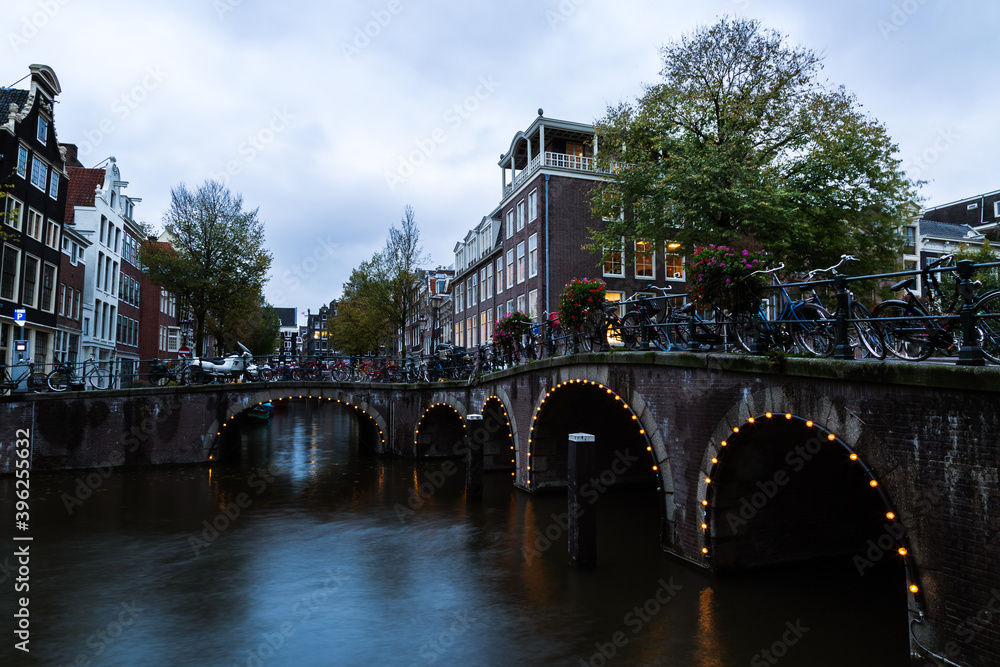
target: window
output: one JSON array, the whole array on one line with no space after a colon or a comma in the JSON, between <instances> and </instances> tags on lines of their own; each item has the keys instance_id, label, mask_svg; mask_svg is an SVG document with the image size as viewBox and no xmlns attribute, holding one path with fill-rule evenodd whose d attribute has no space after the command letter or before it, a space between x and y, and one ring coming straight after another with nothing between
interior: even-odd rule
<instances>
[{"instance_id":1,"label":"window","mask_svg":"<svg viewBox=\"0 0 1000 667\"><path fill-rule=\"evenodd\" d=\"M907 254L915 254L916 250L916 229L912 226L903 227L904 239L904 245L903 252Z\"/></svg>"},{"instance_id":2,"label":"window","mask_svg":"<svg viewBox=\"0 0 1000 667\"><path fill-rule=\"evenodd\" d=\"M66 313L66 298L67 292L66 287L64 283L59 283L59 315L61 316Z\"/></svg>"},{"instance_id":3,"label":"window","mask_svg":"<svg viewBox=\"0 0 1000 667\"><path fill-rule=\"evenodd\" d=\"M529 277L533 277L537 275L538 269L537 234L532 234L528 240L528 273Z\"/></svg>"},{"instance_id":4,"label":"window","mask_svg":"<svg viewBox=\"0 0 1000 667\"><path fill-rule=\"evenodd\" d=\"M48 354L48 343L49 337L47 332L35 331L34 352L34 360L36 364L44 365L46 363Z\"/></svg>"},{"instance_id":5,"label":"window","mask_svg":"<svg viewBox=\"0 0 1000 667\"><path fill-rule=\"evenodd\" d=\"M45 244L52 248L58 249L60 226L59 224L50 219L46 221L46 225Z\"/></svg>"},{"instance_id":6,"label":"window","mask_svg":"<svg viewBox=\"0 0 1000 667\"><path fill-rule=\"evenodd\" d=\"M485 343L489 340L491 334L488 328L488 316L492 314L490 310L480 312L480 340Z\"/></svg>"},{"instance_id":7,"label":"window","mask_svg":"<svg viewBox=\"0 0 1000 667\"><path fill-rule=\"evenodd\" d=\"M489 296L487 289L487 267L480 268L480 301L485 302ZM490 264L490 271L492 271L492 264Z\"/></svg>"},{"instance_id":8,"label":"window","mask_svg":"<svg viewBox=\"0 0 1000 667\"><path fill-rule=\"evenodd\" d=\"M473 274L466 282L467 307L477 304L477 278L474 272Z\"/></svg>"},{"instance_id":9,"label":"window","mask_svg":"<svg viewBox=\"0 0 1000 667\"><path fill-rule=\"evenodd\" d=\"M457 323L454 325L455 329L455 345L461 345L461 323Z\"/></svg>"},{"instance_id":10,"label":"window","mask_svg":"<svg viewBox=\"0 0 1000 667\"><path fill-rule=\"evenodd\" d=\"M506 220L506 238L512 238L514 229L514 210L507 211Z\"/></svg>"},{"instance_id":11,"label":"window","mask_svg":"<svg viewBox=\"0 0 1000 667\"><path fill-rule=\"evenodd\" d=\"M466 347L472 347L477 345L476 336L476 324L475 317L468 317L466 324L466 330L468 339Z\"/></svg>"},{"instance_id":12,"label":"window","mask_svg":"<svg viewBox=\"0 0 1000 667\"><path fill-rule=\"evenodd\" d=\"M996 218L1000 218L1000 200L994 202L994 217Z\"/></svg>"},{"instance_id":13,"label":"window","mask_svg":"<svg viewBox=\"0 0 1000 667\"><path fill-rule=\"evenodd\" d=\"M516 207L517 215L517 230L519 231L524 228L525 224L525 203L522 199L522 201L518 202Z\"/></svg>"},{"instance_id":14,"label":"window","mask_svg":"<svg viewBox=\"0 0 1000 667\"><path fill-rule=\"evenodd\" d=\"M605 301L612 304L619 303L624 300L624 293L617 291L606 291ZM620 305L617 307L619 316L624 316L624 307Z\"/></svg>"},{"instance_id":15,"label":"window","mask_svg":"<svg viewBox=\"0 0 1000 667\"><path fill-rule=\"evenodd\" d=\"M539 315L538 310L538 290L531 290L527 296L527 313L532 320L537 320Z\"/></svg>"},{"instance_id":16,"label":"window","mask_svg":"<svg viewBox=\"0 0 1000 667\"><path fill-rule=\"evenodd\" d=\"M684 267L683 258L677 251L681 249L681 244L676 242L668 242L666 246L665 256L665 279L676 278L678 279L683 278Z\"/></svg>"},{"instance_id":17,"label":"window","mask_svg":"<svg viewBox=\"0 0 1000 667\"><path fill-rule=\"evenodd\" d=\"M28 209L27 223L25 232L28 236L37 240L41 240L44 220L43 216L38 212L30 208Z\"/></svg>"},{"instance_id":18,"label":"window","mask_svg":"<svg viewBox=\"0 0 1000 667\"><path fill-rule=\"evenodd\" d=\"M59 176L54 169L51 175L49 186L49 194L50 198L54 199L58 199L59 183Z\"/></svg>"},{"instance_id":19,"label":"window","mask_svg":"<svg viewBox=\"0 0 1000 667\"><path fill-rule=\"evenodd\" d=\"M26 255L24 262L24 271L22 287L22 303L26 306L35 307L37 298L38 277L39 269L39 260L34 257Z\"/></svg>"},{"instance_id":20,"label":"window","mask_svg":"<svg viewBox=\"0 0 1000 667\"><path fill-rule=\"evenodd\" d=\"M503 258L499 257L496 261L496 293L498 294L503 291L503 277L504 273L503 268Z\"/></svg>"},{"instance_id":21,"label":"window","mask_svg":"<svg viewBox=\"0 0 1000 667\"><path fill-rule=\"evenodd\" d=\"M655 266L654 262L655 252L653 249L653 243L649 241L635 241L635 278L655 278Z\"/></svg>"},{"instance_id":22,"label":"window","mask_svg":"<svg viewBox=\"0 0 1000 667\"><path fill-rule=\"evenodd\" d=\"M514 301L509 299L506 303L506 308L505 312L508 314L514 311Z\"/></svg>"},{"instance_id":23,"label":"window","mask_svg":"<svg viewBox=\"0 0 1000 667\"><path fill-rule=\"evenodd\" d=\"M603 275L607 276L624 277L624 271L623 252L622 248L615 249L611 248L605 248L603 253L604 257Z\"/></svg>"},{"instance_id":24,"label":"window","mask_svg":"<svg viewBox=\"0 0 1000 667\"><path fill-rule=\"evenodd\" d=\"M56 266L47 263L43 265L42 272L41 299L39 307L46 312L53 312L54 308L53 300L56 277Z\"/></svg>"},{"instance_id":25,"label":"window","mask_svg":"<svg viewBox=\"0 0 1000 667\"><path fill-rule=\"evenodd\" d=\"M513 287L514 283L514 251L512 249L507 251L507 259L506 280L507 288L509 289Z\"/></svg>"},{"instance_id":26,"label":"window","mask_svg":"<svg viewBox=\"0 0 1000 667\"><path fill-rule=\"evenodd\" d=\"M525 278L526 259L525 256L525 243L523 241L517 245L517 282L520 283L524 282Z\"/></svg>"},{"instance_id":27,"label":"window","mask_svg":"<svg viewBox=\"0 0 1000 667\"><path fill-rule=\"evenodd\" d=\"M532 190L528 197L528 218L529 222L534 221L537 217L537 190Z\"/></svg>"},{"instance_id":28,"label":"window","mask_svg":"<svg viewBox=\"0 0 1000 667\"><path fill-rule=\"evenodd\" d=\"M463 294L463 286L458 283L455 287L455 312L459 313L464 309Z\"/></svg>"},{"instance_id":29,"label":"window","mask_svg":"<svg viewBox=\"0 0 1000 667\"><path fill-rule=\"evenodd\" d=\"M5 217L6 224L19 231L20 231L22 223L23 209L21 202L11 197L7 197L7 205Z\"/></svg>"},{"instance_id":30,"label":"window","mask_svg":"<svg viewBox=\"0 0 1000 667\"><path fill-rule=\"evenodd\" d=\"M23 146L19 146L18 151L17 173L21 178L25 178L27 176L28 154L27 148Z\"/></svg>"},{"instance_id":31,"label":"window","mask_svg":"<svg viewBox=\"0 0 1000 667\"><path fill-rule=\"evenodd\" d=\"M505 308L503 304L496 306L496 321L499 322L504 316L505 312Z\"/></svg>"},{"instance_id":32,"label":"window","mask_svg":"<svg viewBox=\"0 0 1000 667\"><path fill-rule=\"evenodd\" d=\"M523 294L517 296L517 309L519 312L526 313L526 296Z\"/></svg>"},{"instance_id":33,"label":"window","mask_svg":"<svg viewBox=\"0 0 1000 667\"><path fill-rule=\"evenodd\" d=\"M31 183L36 187L44 192L46 188L48 172L48 166L36 156L33 156L32 161Z\"/></svg>"},{"instance_id":34,"label":"window","mask_svg":"<svg viewBox=\"0 0 1000 667\"><path fill-rule=\"evenodd\" d=\"M36 138L43 146L47 144L48 132L48 120L39 115L37 121L37 127Z\"/></svg>"},{"instance_id":35,"label":"window","mask_svg":"<svg viewBox=\"0 0 1000 667\"><path fill-rule=\"evenodd\" d=\"M493 266L492 262L486 266L486 298L492 298L494 290L493 283Z\"/></svg>"},{"instance_id":36,"label":"window","mask_svg":"<svg viewBox=\"0 0 1000 667\"><path fill-rule=\"evenodd\" d=\"M105 233L105 229L107 224L107 220L103 215L101 218L99 233L99 243L104 244Z\"/></svg>"},{"instance_id":37,"label":"window","mask_svg":"<svg viewBox=\"0 0 1000 667\"><path fill-rule=\"evenodd\" d=\"M0 298L8 300L15 300L16 296L16 286L18 282L20 265L20 251L12 246L4 246L3 250L2 267L0 267Z\"/></svg>"}]
</instances>

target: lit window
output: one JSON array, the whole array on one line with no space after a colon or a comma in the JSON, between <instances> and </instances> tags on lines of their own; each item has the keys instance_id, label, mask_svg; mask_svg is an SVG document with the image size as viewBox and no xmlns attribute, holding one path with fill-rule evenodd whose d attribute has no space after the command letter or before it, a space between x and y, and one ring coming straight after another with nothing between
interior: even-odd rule
<instances>
[{"instance_id":1,"label":"lit window","mask_svg":"<svg viewBox=\"0 0 1000 667\"><path fill-rule=\"evenodd\" d=\"M624 253L622 248L605 248L603 252L604 259L603 272L603 276L624 277L624 264L623 257Z\"/></svg>"},{"instance_id":2,"label":"lit window","mask_svg":"<svg viewBox=\"0 0 1000 667\"><path fill-rule=\"evenodd\" d=\"M531 290L527 296L527 313L532 320L538 320L538 290Z\"/></svg>"},{"instance_id":3,"label":"lit window","mask_svg":"<svg viewBox=\"0 0 1000 667\"><path fill-rule=\"evenodd\" d=\"M635 278L655 278L655 272L653 243L648 241L635 241Z\"/></svg>"},{"instance_id":4,"label":"lit window","mask_svg":"<svg viewBox=\"0 0 1000 667\"><path fill-rule=\"evenodd\" d=\"M678 279L683 278L684 267L682 255L678 252L681 248L681 244L676 242L668 242L666 246L665 259L665 278L669 279L674 278Z\"/></svg>"}]
</instances>

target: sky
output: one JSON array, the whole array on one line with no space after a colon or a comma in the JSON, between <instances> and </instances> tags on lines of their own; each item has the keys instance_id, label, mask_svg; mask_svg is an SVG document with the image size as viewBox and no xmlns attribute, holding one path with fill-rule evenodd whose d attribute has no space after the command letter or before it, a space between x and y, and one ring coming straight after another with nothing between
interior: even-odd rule
<instances>
[{"instance_id":1,"label":"sky","mask_svg":"<svg viewBox=\"0 0 1000 667\"><path fill-rule=\"evenodd\" d=\"M64 0L6 0L0 24L0 86L15 84L34 62L52 66L62 87L53 119L60 142L78 144L81 161L89 168L114 155L131 196L141 198L134 217L159 229L173 188L182 183L193 188L209 179L221 180L263 219L273 263L266 294L272 305L314 311L339 295L352 269L379 250L407 204L413 207L429 267L453 264L455 243L499 204L501 192L500 158L516 132L527 128L542 108L547 117L583 122L599 120L610 105L633 100L660 78L660 47L726 15L750 17L824 57L823 77L854 92L866 111L888 127L908 175L927 182L918 191L928 207L1000 189L995 160L1000 151L996 119L1000 101L992 34L1000 20L1000 3L933 0L843 0L831 4L797 0L617 0L529 0L444 2L401 0L278 3L261 0L154 0L147 2Z\"/></svg>"}]
</instances>

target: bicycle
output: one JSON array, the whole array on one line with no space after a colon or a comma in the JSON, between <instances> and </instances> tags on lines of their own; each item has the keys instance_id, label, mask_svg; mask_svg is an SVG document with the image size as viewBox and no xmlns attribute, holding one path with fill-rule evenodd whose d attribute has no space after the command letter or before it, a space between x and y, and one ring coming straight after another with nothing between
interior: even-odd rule
<instances>
[{"instance_id":1,"label":"bicycle","mask_svg":"<svg viewBox=\"0 0 1000 667\"><path fill-rule=\"evenodd\" d=\"M873 316L880 321L889 353L898 358L910 361L922 361L928 359L937 348L950 357L958 353L961 341L957 340L954 331L961 323L960 312L963 302L955 266L945 264L954 260L954 255L948 253L927 265L921 273L928 288L928 307L913 290L917 277L912 276L890 287L891 291L906 290L905 300L894 299L883 301L873 310ZM985 357L995 364L1000 364L1000 324L996 321L1000 312L1000 289L974 296L973 308L977 318L976 337ZM951 297L945 293L934 269L942 266L956 278L955 293Z\"/></svg>"},{"instance_id":2,"label":"bicycle","mask_svg":"<svg viewBox=\"0 0 1000 667\"><path fill-rule=\"evenodd\" d=\"M47 377L44 371L35 371L35 362L27 361L26 369L15 378L11 374L11 367L0 364L0 396L12 393L19 385L22 381L26 381L28 390L36 392L47 386Z\"/></svg>"},{"instance_id":3,"label":"bicycle","mask_svg":"<svg viewBox=\"0 0 1000 667\"><path fill-rule=\"evenodd\" d=\"M99 368L92 356L83 362L83 371L81 375L76 374L76 364L72 362L58 362L52 371L45 376L45 383L51 391L58 392L66 391L70 386L88 384L95 389L110 389L111 375L108 370ZM87 365L93 363L94 367L87 371Z\"/></svg>"},{"instance_id":4,"label":"bicycle","mask_svg":"<svg viewBox=\"0 0 1000 667\"><path fill-rule=\"evenodd\" d=\"M778 282L774 274L785 267L781 264L771 269L755 271L748 275L770 274L773 287L778 287L777 297L779 310L778 316L773 319L769 318L763 300L755 311L739 311L730 316L730 330L738 346L746 352L751 352L755 334L755 318L759 323L759 334L767 347L787 352L794 348L823 357L832 356L835 346L835 333L830 313L820 305L805 299L794 300L788 293L786 286Z\"/></svg>"},{"instance_id":5,"label":"bicycle","mask_svg":"<svg viewBox=\"0 0 1000 667\"><path fill-rule=\"evenodd\" d=\"M623 303L631 305L629 310L620 320L620 336L627 350L639 350L642 341L646 340L657 348L665 351L670 349L671 343L665 330L668 314L663 308L658 308L651 297L641 296L637 293L629 300ZM656 321L655 316L662 313L661 318ZM650 284L647 288L656 288Z\"/></svg>"},{"instance_id":6,"label":"bicycle","mask_svg":"<svg viewBox=\"0 0 1000 667\"><path fill-rule=\"evenodd\" d=\"M848 341L852 349L859 349L862 357L866 356L880 360L886 359L886 348L881 329L877 321L873 320L873 314L860 302L854 299L853 294L849 292L849 309L847 317ZM818 275L829 272L835 279L839 274L836 269L846 262L860 261L852 255L844 254L838 263L828 268L822 269L814 269L807 274L807 281L811 281ZM811 302L823 306L816 292L812 290Z\"/></svg>"}]
</instances>

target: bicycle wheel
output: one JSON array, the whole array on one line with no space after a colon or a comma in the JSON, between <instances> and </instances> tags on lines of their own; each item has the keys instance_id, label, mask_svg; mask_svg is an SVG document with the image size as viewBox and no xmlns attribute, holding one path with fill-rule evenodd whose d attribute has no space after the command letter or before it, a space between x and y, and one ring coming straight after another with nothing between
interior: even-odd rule
<instances>
[{"instance_id":1,"label":"bicycle wheel","mask_svg":"<svg viewBox=\"0 0 1000 667\"><path fill-rule=\"evenodd\" d=\"M51 391L58 392L66 391L68 389L71 379L71 374L60 369L56 369L49 373L46 379L46 384Z\"/></svg>"},{"instance_id":2,"label":"bicycle wheel","mask_svg":"<svg viewBox=\"0 0 1000 667\"><path fill-rule=\"evenodd\" d=\"M861 302L853 301L850 308L851 319L856 321L850 326L855 330L857 340L862 348L862 352L875 359L882 360L886 358L886 348L880 327L872 318L872 314Z\"/></svg>"},{"instance_id":3,"label":"bicycle wheel","mask_svg":"<svg viewBox=\"0 0 1000 667\"><path fill-rule=\"evenodd\" d=\"M904 319L908 318L920 318L921 314L909 303L899 300L887 300L877 305L873 312L873 317L881 325L886 350L895 357L910 361L923 361L930 357L934 350L931 332L921 319Z\"/></svg>"},{"instance_id":4,"label":"bicycle wheel","mask_svg":"<svg viewBox=\"0 0 1000 667\"><path fill-rule=\"evenodd\" d=\"M91 387L98 389L106 389L110 388L111 380L111 375L108 370L99 368L92 368L87 375L87 380Z\"/></svg>"},{"instance_id":5,"label":"bicycle wheel","mask_svg":"<svg viewBox=\"0 0 1000 667\"><path fill-rule=\"evenodd\" d=\"M301 371L304 378L313 381L322 379L322 366L316 361L305 366Z\"/></svg>"},{"instance_id":6,"label":"bicycle wheel","mask_svg":"<svg viewBox=\"0 0 1000 667\"><path fill-rule=\"evenodd\" d=\"M976 305L976 313L978 320L978 329L981 333L980 345L985 357L995 364L1000 364L1000 292L994 292L983 297Z\"/></svg>"},{"instance_id":7,"label":"bicycle wheel","mask_svg":"<svg viewBox=\"0 0 1000 667\"><path fill-rule=\"evenodd\" d=\"M690 314L692 306L690 304L674 310L668 316L665 321L666 327L666 335L669 346L678 348L684 350L688 350L691 330L690 323Z\"/></svg>"},{"instance_id":8,"label":"bicycle wheel","mask_svg":"<svg viewBox=\"0 0 1000 667\"><path fill-rule=\"evenodd\" d=\"M29 389L36 392L48 390L47 381L47 374L41 371L32 371L28 379L28 383Z\"/></svg>"},{"instance_id":9,"label":"bicycle wheel","mask_svg":"<svg viewBox=\"0 0 1000 667\"><path fill-rule=\"evenodd\" d=\"M622 340L627 350L638 350L641 338L642 327L640 314L635 311L629 311L621 320L620 328Z\"/></svg>"},{"instance_id":10,"label":"bicycle wheel","mask_svg":"<svg viewBox=\"0 0 1000 667\"><path fill-rule=\"evenodd\" d=\"M834 322L827 310L813 303L801 303L793 307L792 335L796 345L800 351L814 354L821 357L827 357L832 355L836 345L835 327Z\"/></svg>"},{"instance_id":11,"label":"bicycle wheel","mask_svg":"<svg viewBox=\"0 0 1000 667\"><path fill-rule=\"evenodd\" d=\"M754 318L756 314L745 311L741 311L731 315L729 323L729 334L738 348L747 354L751 352L754 339Z\"/></svg>"}]
</instances>

